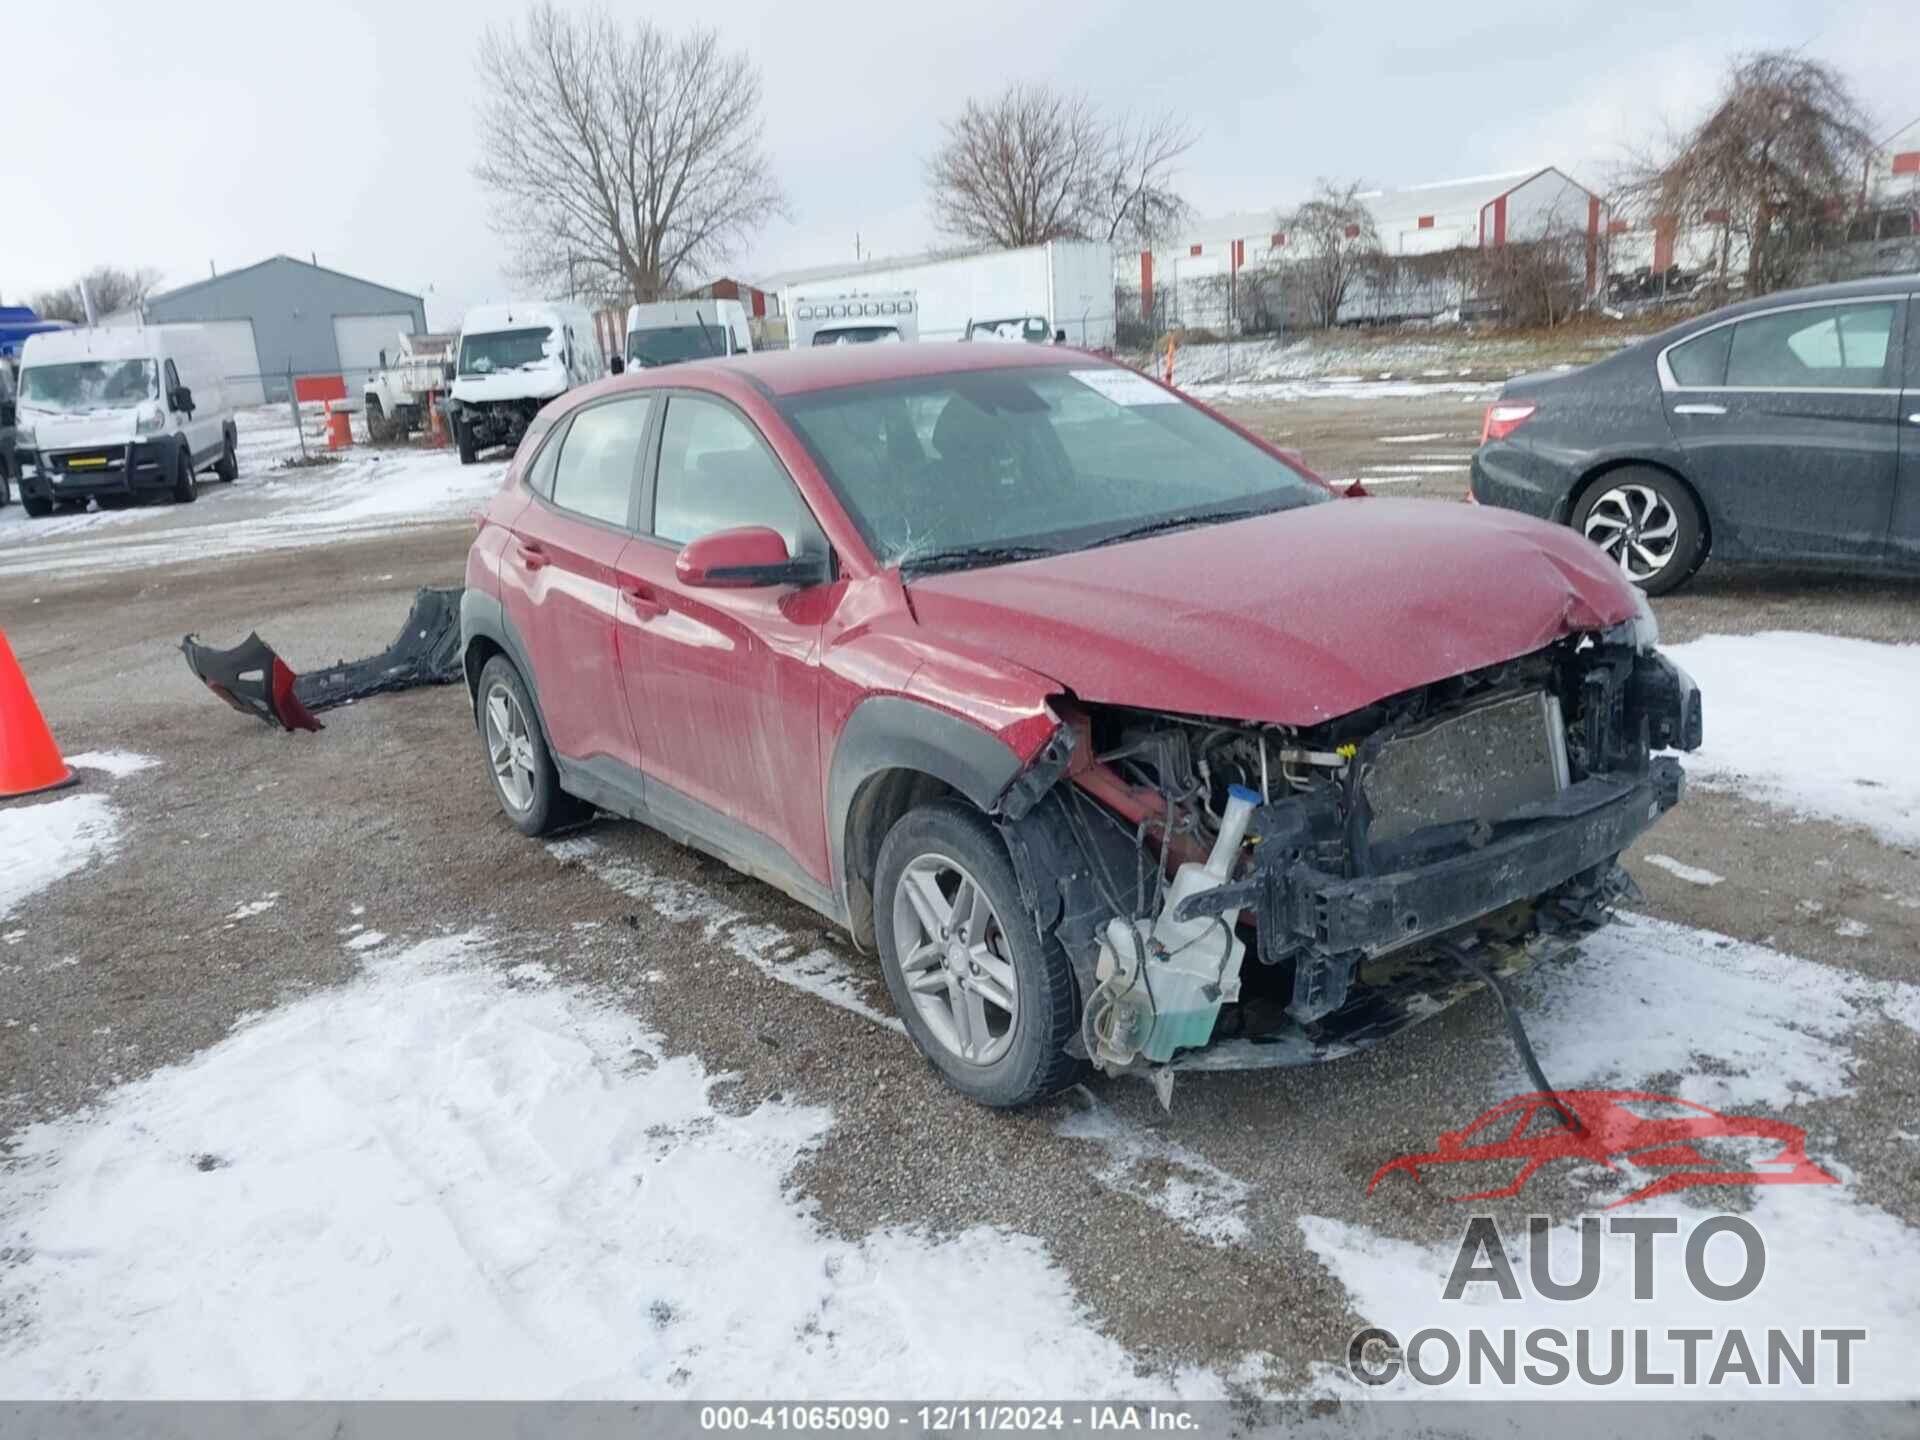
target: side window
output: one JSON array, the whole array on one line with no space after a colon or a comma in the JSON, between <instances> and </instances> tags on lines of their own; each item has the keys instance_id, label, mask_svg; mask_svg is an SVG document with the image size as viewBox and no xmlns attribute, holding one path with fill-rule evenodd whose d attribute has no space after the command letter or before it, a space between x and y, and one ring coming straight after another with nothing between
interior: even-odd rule
<instances>
[{"instance_id":1,"label":"side window","mask_svg":"<svg viewBox=\"0 0 1920 1440\"><path fill-rule=\"evenodd\" d=\"M1683 387L1718 387L1726 383L1727 366L1734 326L1722 326L1678 345L1667 353L1668 365L1676 381Z\"/></svg>"},{"instance_id":2,"label":"side window","mask_svg":"<svg viewBox=\"0 0 1920 1440\"><path fill-rule=\"evenodd\" d=\"M793 554L824 549L824 537L787 473L752 426L735 411L720 402L677 395L668 401L657 476L653 533L678 545L719 530L751 525L769 527L781 533Z\"/></svg>"},{"instance_id":3,"label":"side window","mask_svg":"<svg viewBox=\"0 0 1920 1440\"><path fill-rule=\"evenodd\" d=\"M167 397L172 397L173 392L179 388L180 382L175 362L170 358L165 362L164 375Z\"/></svg>"},{"instance_id":4,"label":"side window","mask_svg":"<svg viewBox=\"0 0 1920 1440\"><path fill-rule=\"evenodd\" d=\"M1770 388L1878 388L1886 382L1884 374L1896 305L1890 302L1791 310L1739 322L1734 328L1726 381L1727 385Z\"/></svg>"},{"instance_id":5,"label":"side window","mask_svg":"<svg viewBox=\"0 0 1920 1440\"><path fill-rule=\"evenodd\" d=\"M576 413L560 444L552 481L552 500L559 506L591 518L618 525L627 525L637 477L652 397L642 396L591 406Z\"/></svg>"},{"instance_id":6,"label":"side window","mask_svg":"<svg viewBox=\"0 0 1920 1440\"><path fill-rule=\"evenodd\" d=\"M537 438L540 448L525 474L524 483L537 494L549 500L553 499L553 481L566 429L565 424L552 427L546 436Z\"/></svg>"}]
</instances>

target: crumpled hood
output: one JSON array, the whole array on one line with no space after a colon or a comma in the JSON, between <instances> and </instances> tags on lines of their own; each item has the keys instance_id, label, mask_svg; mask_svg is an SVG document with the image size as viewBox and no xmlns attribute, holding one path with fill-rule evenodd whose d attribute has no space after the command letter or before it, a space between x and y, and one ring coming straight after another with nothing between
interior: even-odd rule
<instances>
[{"instance_id":1,"label":"crumpled hood","mask_svg":"<svg viewBox=\"0 0 1920 1440\"><path fill-rule=\"evenodd\" d=\"M1526 654L1570 633L1605 629L1635 615L1634 591L1598 549L1570 530L1507 511L1446 502L1367 499L1341 501L1054 557L917 579L908 588L918 622L935 636L1002 657L1058 681L1082 700L1233 719L1307 725L1340 716L1386 696Z\"/></svg>"},{"instance_id":2,"label":"crumpled hood","mask_svg":"<svg viewBox=\"0 0 1920 1440\"><path fill-rule=\"evenodd\" d=\"M472 374L456 376L451 392L452 398L463 403L475 404L522 399L546 400L562 394L567 389L568 377L562 366L555 364L493 372L484 375Z\"/></svg>"}]
</instances>

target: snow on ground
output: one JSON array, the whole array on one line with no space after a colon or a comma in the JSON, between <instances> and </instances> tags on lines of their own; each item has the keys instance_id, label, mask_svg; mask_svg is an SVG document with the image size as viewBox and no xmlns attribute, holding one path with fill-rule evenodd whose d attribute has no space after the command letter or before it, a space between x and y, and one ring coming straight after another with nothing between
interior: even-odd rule
<instances>
[{"instance_id":1,"label":"snow on ground","mask_svg":"<svg viewBox=\"0 0 1920 1440\"><path fill-rule=\"evenodd\" d=\"M1645 855L1645 862L1661 869L1688 883L1704 887L1710 887L1722 883L1724 877L1710 870L1690 865L1664 854Z\"/></svg>"},{"instance_id":2,"label":"snow on ground","mask_svg":"<svg viewBox=\"0 0 1920 1440\"><path fill-rule=\"evenodd\" d=\"M1154 1131L1132 1125L1083 1087L1075 1094L1082 1104L1056 1128L1061 1136L1094 1144L1106 1153L1106 1160L1092 1174L1103 1187L1144 1202L1199 1238L1217 1246L1239 1245L1248 1239L1247 1207L1252 1187L1185 1146Z\"/></svg>"},{"instance_id":3,"label":"snow on ground","mask_svg":"<svg viewBox=\"0 0 1920 1440\"><path fill-rule=\"evenodd\" d=\"M121 845L117 815L108 798L99 794L81 793L25 804L17 803L0 808L0 919L5 919L26 898L90 864L111 860Z\"/></svg>"},{"instance_id":4,"label":"snow on ground","mask_svg":"<svg viewBox=\"0 0 1920 1440\"><path fill-rule=\"evenodd\" d=\"M709 942L724 935L728 952L770 977L903 1035L905 1028L892 1013L887 999L841 953L823 946L802 951L798 942L782 928L768 924L744 924L745 916L700 887L659 875L644 865L616 859L591 838L581 837L549 843L548 852L561 861L581 863L613 888L645 904L671 922L699 921Z\"/></svg>"},{"instance_id":5,"label":"snow on ground","mask_svg":"<svg viewBox=\"0 0 1920 1440\"><path fill-rule=\"evenodd\" d=\"M191 508L161 501L30 519L19 506L0 508L0 575L124 569L359 538L409 525L471 516L500 485L505 458L463 467L452 450L351 448L336 463L288 468L282 463L299 457L299 439L283 406L239 411L241 477L232 485L204 482Z\"/></svg>"},{"instance_id":6,"label":"snow on ground","mask_svg":"<svg viewBox=\"0 0 1920 1440\"><path fill-rule=\"evenodd\" d=\"M256 1019L192 1060L116 1090L95 1110L22 1132L0 1208L0 1232L17 1259L0 1270L0 1309L19 1321L0 1342L0 1392L11 1398L996 1397L1219 1395L1212 1376L1140 1373L1126 1351L1098 1333L1037 1240L983 1226L947 1238L891 1227L852 1241L827 1236L788 1185L791 1169L831 1128L826 1109L778 1102L736 1114L723 1107L724 1083L689 1056L669 1056L634 1019L562 984L513 982L478 934L433 938L372 961L363 978Z\"/></svg>"},{"instance_id":7,"label":"snow on ground","mask_svg":"<svg viewBox=\"0 0 1920 1440\"><path fill-rule=\"evenodd\" d=\"M1684 760L1689 776L1715 788L1733 789L1802 814L1866 826L1891 845L1920 845L1920 644L1899 645L1801 632L1769 632L1751 635L1712 635L1665 650L1702 687L1706 744Z\"/></svg>"},{"instance_id":8,"label":"snow on ground","mask_svg":"<svg viewBox=\"0 0 1920 1440\"><path fill-rule=\"evenodd\" d=\"M1347 399L1358 401L1454 395L1463 405L1482 406L1495 396L1502 382L1495 380L1366 379L1340 376L1292 380L1237 380L1213 382L1191 381L1176 369L1176 388L1212 406L1224 403L1260 403L1304 400Z\"/></svg>"},{"instance_id":9,"label":"snow on ground","mask_svg":"<svg viewBox=\"0 0 1920 1440\"><path fill-rule=\"evenodd\" d=\"M127 751L111 750L84 753L65 757L71 767L99 770L115 778L123 778L156 767L160 762L154 757Z\"/></svg>"},{"instance_id":10,"label":"snow on ground","mask_svg":"<svg viewBox=\"0 0 1920 1440\"><path fill-rule=\"evenodd\" d=\"M1852 1041L1867 1026L1890 1022L1920 1031L1920 986L1868 981L1801 958L1667 922L1629 916L1585 942L1569 959L1538 968L1519 983L1527 1029L1547 1075L1561 1088L1651 1089L1736 1114L1763 1108L1793 1122L1798 1101L1850 1094L1854 1084ZM1459 1245L1406 1242L1342 1220L1303 1215L1299 1225L1310 1248L1347 1289L1355 1312L1405 1338L1430 1325L1463 1338L1471 1328L1528 1332L1541 1326L1589 1332L1604 1373L1613 1329L1699 1327L1721 1334L1731 1328L1867 1327L1871 1340L1855 1350L1856 1382L1845 1398L1913 1397L1916 1389L1906 1358L1920 1342L1920 1298L1910 1286L1837 1286L1834 1276L1920 1274L1920 1230L1857 1198L1846 1170L1824 1156L1818 1131L1809 1136L1810 1157L1840 1178L1840 1185L1751 1187L1745 1217L1760 1230L1768 1252L1764 1283L1744 1301L1702 1299L1684 1280L1681 1235L1664 1241L1654 1305L1634 1300L1630 1239L1603 1236L1602 1282L1595 1295L1575 1303L1542 1299L1527 1280L1525 1232L1505 1235L1525 1300L1503 1300L1491 1286L1471 1287L1462 1301L1441 1299ZM1683 1235L1726 1204L1698 1208L1683 1194L1632 1204L1620 1215L1675 1217ZM1594 1210L1654 1178L1628 1162L1619 1176L1591 1169ZM1567 1222L1552 1232L1553 1275L1564 1280L1578 1272L1578 1226ZM1733 1242L1716 1240L1707 1264L1722 1281L1739 1272ZM1426 1391L1403 1376L1396 1384L1364 1393L1382 1397ZM1656 1347L1656 1370L1678 1370L1680 1348ZM1329 1390L1362 1392L1342 1371L1320 1376ZM1532 1088L1514 1063L1502 1095ZM1562 1396L1583 1389L1577 1379L1534 1392ZM1718 1339L1703 1349L1702 1381L1719 1351ZM1632 1387L1618 1385L1593 1392L1625 1397ZM1483 1393L1514 1395L1490 1380ZM1411 1183L1396 1174L1382 1184Z\"/></svg>"}]
</instances>

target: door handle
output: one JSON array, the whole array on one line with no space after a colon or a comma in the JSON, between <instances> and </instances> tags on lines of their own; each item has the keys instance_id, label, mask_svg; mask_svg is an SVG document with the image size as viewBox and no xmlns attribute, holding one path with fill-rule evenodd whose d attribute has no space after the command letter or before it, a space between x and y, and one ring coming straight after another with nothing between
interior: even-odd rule
<instances>
[{"instance_id":1,"label":"door handle","mask_svg":"<svg viewBox=\"0 0 1920 1440\"><path fill-rule=\"evenodd\" d=\"M650 585L633 579L622 579L621 594L641 618L651 618L666 614L667 607Z\"/></svg>"},{"instance_id":2,"label":"door handle","mask_svg":"<svg viewBox=\"0 0 1920 1440\"><path fill-rule=\"evenodd\" d=\"M518 547L518 552L524 566L529 570L538 570L550 563L543 546L535 542L521 541Z\"/></svg>"},{"instance_id":3,"label":"door handle","mask_svg":"<svg viewBox=\"0 0 1920 1440\"><path fill-rule=\"evenodd\" d=\"M1688 403L1674 405L1674 414L1722 416L1727 413L1725 406L1708 403Z\"/></svg>"}]
</instances>

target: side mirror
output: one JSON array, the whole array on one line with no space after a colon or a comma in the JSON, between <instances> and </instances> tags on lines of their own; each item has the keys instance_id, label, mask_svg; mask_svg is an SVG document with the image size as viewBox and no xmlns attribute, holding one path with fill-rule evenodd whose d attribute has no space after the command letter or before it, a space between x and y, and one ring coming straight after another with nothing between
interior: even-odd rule
<instances>
[{"instance_id":1,"label":"side mirror","mask_svg":"<svg viewBox=\"0 0 1920 1440\"><path fill-rule=\"evenodd\" d=\"M623 374L625 369L625 359L616 353L609 362L610 373L616 376Z\"/></svg>"},{"instance_id":2,"label":"side mirror","mask_svg":"<svg viewBox=\"0 0 1920 1440\"><path fill-rule=\"evenodd\" d=\"M1063 328L1059 328L1054 331L1053 340L1054 345L1065 345L1067 342L1067 331Z\"/></svg>"},{"instance_id":3,"label":"side mirror","mask_svg":"<svg viewBox=\"0 0 1920 1440\"><path fill-rule=\"evenodd\" d=\"M189 387L183 385L176 387L169 398L170 408L174 411L191 415L194 409L193 396Z\"/></svg>"},{"instance_id":4,"label":"side mirror","mask_svg":"<svg viewBox=\"0 0 1920 1440\"><path fill-rule=\"evenodd\" d=\"M449 360L443 362L441 366L443 382L450 387L455 379L455 365L453 361Z\"/></svg>"},{"instance_id":5,"label":"side mirror","mask_svg":"<svg viewBox=\"0 0 1920 1440\"><path fill-rule=\"evenodd\" d=\"M706 588L755 588L786 585L807 586L825 581L829 569L824 556L792 556L782 535L768 527L746 526L713 532L688 543L679 553L675 566L677 578L686 586Z\"/></svg>"}]
</instances>

